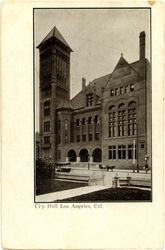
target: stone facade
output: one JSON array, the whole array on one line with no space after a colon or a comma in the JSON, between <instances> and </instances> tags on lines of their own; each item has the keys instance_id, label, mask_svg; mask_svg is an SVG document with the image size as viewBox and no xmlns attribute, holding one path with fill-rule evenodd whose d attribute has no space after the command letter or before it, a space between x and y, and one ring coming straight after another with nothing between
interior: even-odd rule
<instances>
[{"instance_id":1,"label":"stone facade","mask_svg":"<svg viewBox=\"0 0 165 250\"><path fill-rule=\"evenodd\" d=\"M86 80L82 78L82 89L74 98L70 99L70 54L72 50L58 30L54 27L38 47L40 51L40 129L41 151L42 157L47 157L54 162L64 162L68 161L75 162L100 162L104 165L113 165L117 168L121 168L128 169L133 167L138 168L144 167L146 163L151 167L151 88L150 63L145 57L145 31L141 32L139 38L139 60L129 64L122 55L112 73L94 80L86 85Z\"/></svg>"}]
</instances>

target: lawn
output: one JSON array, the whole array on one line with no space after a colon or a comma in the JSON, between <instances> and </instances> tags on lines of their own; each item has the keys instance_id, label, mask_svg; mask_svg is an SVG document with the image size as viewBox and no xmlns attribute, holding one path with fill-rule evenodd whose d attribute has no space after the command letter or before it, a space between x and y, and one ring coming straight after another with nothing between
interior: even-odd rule
<instances>
[{"instance_id":1,"label":"lawn","mask_svg":"<svg viewBox=\"0 0 165 250\"><path fill-rule=\"evenodd\" d=\"M87 186L88 185L84 183L72 182L66 181L62 181L54 179L38 179L36 183L37 183L36 194L37 195L49 193L54 192L65 190L76 188Z\"/></svg>"},{"instance_id":2,"label":"lawn","mask_svg":"<svg viewBox=\"0 0 165 250\"><path fill-rule=\"evenodd\" d=\"M151 192L148 190L143 190L135 188L109 188L109 189L98 191L70 198L61 201L70 202L80 201L87 202L92 202L115 201L142 201L140 200L146 201L144 200L148 201L151 199L150 194Z\"/></svg>"}]
</instances>

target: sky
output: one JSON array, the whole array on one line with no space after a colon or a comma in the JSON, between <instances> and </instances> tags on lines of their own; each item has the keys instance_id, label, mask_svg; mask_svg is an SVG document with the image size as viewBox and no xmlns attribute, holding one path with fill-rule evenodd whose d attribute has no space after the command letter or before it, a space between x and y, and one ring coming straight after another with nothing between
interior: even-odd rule
<instances>
[{"instance_id":1,"label":"sky","mask_svg":"<svg viewBox=\"0 0 165 250\"><path fill-rule=\"evenodd\" d=\"M35 116L36 131L39 131L39 52L36 47L41 42L55 25L57 28L73 50L71 54L70 69L70 80L71 98L77 94L81 89L82 83L82 77L85 77L87 83L97 78L112 72L116 65L122 53L125 59L130 63L139 60L139 33L144 30L146 34L146 56L150 62L150 9L35 9L34 14L34 35L35 57L35 98L36 118Z\"/></svg>"}]
</instances>

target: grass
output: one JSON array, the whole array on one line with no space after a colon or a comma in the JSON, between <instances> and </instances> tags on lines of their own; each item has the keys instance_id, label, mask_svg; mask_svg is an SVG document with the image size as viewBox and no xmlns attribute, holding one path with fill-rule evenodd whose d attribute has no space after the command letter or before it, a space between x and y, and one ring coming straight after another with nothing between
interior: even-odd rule
<instances>
[{"instance_id":1,"label":"grass","mask_svg":"<svg viewBox=\"0 0 165 250\"><path fill-rule=\"evenodd\" d=\"M77 188L85 186L87 186L88 185L84 183L72 182L66 181L62 181L54 179L49 179L43 180L45 179L38 179L36 185L37 186L36 191L36 195L44 194L54 192L66 190L70 189Z\"/></svg>"},{"instance_id":2,"label":"grass","mask_svg":"<svg viewBox=\"0 0 165 250\"><path fill-rule=\"evenodd\" d=\"M81 201L88 202L86 201L95 202L100 201L98 202L105 201L134 201L139 201L143 200L143 201L147 200L148 202L151 198L150 197L150 191L148 190L143 190L135 188L108 188L110 189L102 190L98 191L70 198L62 200L63 201L70 202Z\"/></svg>"}]
</instances>

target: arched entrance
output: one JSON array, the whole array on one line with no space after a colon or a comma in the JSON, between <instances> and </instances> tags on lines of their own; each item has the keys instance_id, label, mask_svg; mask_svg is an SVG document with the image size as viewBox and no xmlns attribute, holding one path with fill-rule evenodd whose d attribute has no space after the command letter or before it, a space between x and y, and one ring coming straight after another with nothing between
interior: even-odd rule
<instances>
[{"instance_id":1,"label":"arched entrance","mask_svg":"<svg viewBox=\"0 0 165 250\"><path fill-rule=\"evenodd\" d=\"M93 162L101 162L102 160L102 153L100 148L96 148L96 150L95 148L92 155L93 157Z\"/></svg>"},{"instance_id":2,"label":"arched entrance","mask_svg":"<svg viewBox=\"0 0 165 250\"><path fill-rule=\"evenodd\" d=\"M79 154L81 163L82 162L88 162L88 150L86 149L81 149L80 153Z\"/></svg>"},{"instance_id":3,"label":"arched entrance","mask_svg":"<svg viewBox=\"0 0 165 250\"><path fill-rule=\"evenodd\" d=\"M70 162L76 162L76 152L72 149L68 151L68 157Z\"/></svg>"}]
</instances>

